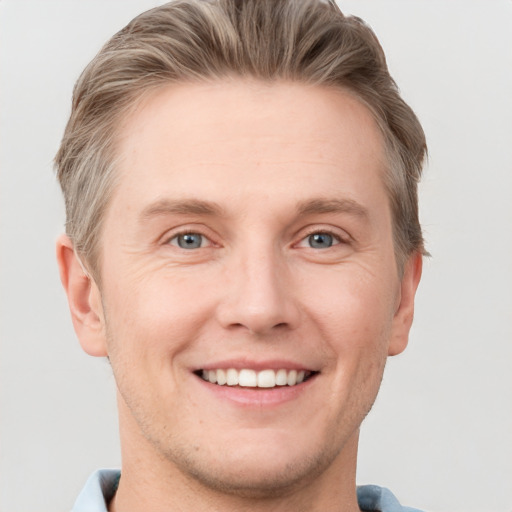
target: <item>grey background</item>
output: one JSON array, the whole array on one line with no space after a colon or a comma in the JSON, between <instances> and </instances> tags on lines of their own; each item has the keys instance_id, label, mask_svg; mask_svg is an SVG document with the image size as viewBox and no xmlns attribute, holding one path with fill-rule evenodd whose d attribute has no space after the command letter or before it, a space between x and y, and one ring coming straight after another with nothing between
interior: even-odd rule
<instances>
[{"instance_id":1,"label":"grey background","mask_svg":"<svg viewBox=\"0 0 512 512\"><path fill-rule=\"evenodd\" d=\"M372 25L385 48L392 73L424 125L430 148L430 161L421 190L421 215L432 259L426 262L417 300L417 313L408 351L389 362L379 399L363 428L357 481L389 486L404 503L435 512L512 511L512 206L512 3L508 0L385 0L340 1L343 11L361 16ZM61 197L52 172L52 163L69 111L72 86L81 70L108 37L127 23L136 13L163 2L144 0L118 2L36 1L0 0L0 244L0 351L0 512L69 510L88 474L96 468L120 465L113 379L106 361L83 355L73 332L54 257L54 242L64 222Z\"/></svg>"}]
</instances>

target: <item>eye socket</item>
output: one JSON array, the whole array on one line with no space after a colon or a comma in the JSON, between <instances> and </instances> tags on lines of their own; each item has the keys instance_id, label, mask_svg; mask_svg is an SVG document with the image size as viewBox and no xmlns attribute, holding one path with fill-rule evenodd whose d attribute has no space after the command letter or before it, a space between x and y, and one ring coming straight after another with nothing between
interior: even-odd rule
<instances>
[{"instance_id":1,"label":"eye socket","mask_svg":"<svg viewBox=\"0 0 512 512\"><path fill-rule=\"evenodd\" d=\"M178 234L169 240L169 244L188 250L201 248L206 244L207 238L203 235L199 233L188 232Z\"/></svg>"}]
</instances>

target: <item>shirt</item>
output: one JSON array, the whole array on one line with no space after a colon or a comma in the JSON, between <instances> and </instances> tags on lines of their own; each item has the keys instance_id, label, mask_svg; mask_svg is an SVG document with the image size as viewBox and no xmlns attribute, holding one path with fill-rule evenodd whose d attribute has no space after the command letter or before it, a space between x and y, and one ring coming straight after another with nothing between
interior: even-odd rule
<instances>
[{"instance_id":1,"label":"shirt","mask_svg":"<svg viewBox=\"0 0 512 512\"><path fill-rule=\"evenodd\" d=\"M112 469L104 469L97 471L90 476L84 488L79 495L71 512L108 512L107 505L116 492L121 474L120 470ZM357 486L357 497L359 506L362 511L383 512L421 512L420 510L402 506L394 495L388 489L374 485Z\"/></svg>"}]
</instances>

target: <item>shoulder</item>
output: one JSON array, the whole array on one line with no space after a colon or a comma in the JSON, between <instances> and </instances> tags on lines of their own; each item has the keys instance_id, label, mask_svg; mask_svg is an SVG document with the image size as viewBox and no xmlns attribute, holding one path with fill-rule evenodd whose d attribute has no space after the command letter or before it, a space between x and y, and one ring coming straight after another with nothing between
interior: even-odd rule
<instances>
[{"instance_id":1,"label":"shoulder","mask_svg":"<svg viewBox=\"0 0 512 512\"><path fill-rule=\"evenodd\" d=\"M95 472L90 476L72 508L71 512L107 512L107 504L116 492L120 476L120 470L116 469L102 469Z\"/></svg>"},{"instance_id":2,"label":"shoulder","mask_svg":"<svg viewBox=\"0 0 512 512\"><path fill-rule=\"evenodd\" d=\"M358 486L357 491L358 504L362 511L387 512L422 512L418 509L402 506L394 495L389 489L375 485L365 485L361 486Z\"/></svg>"}]
</instances>

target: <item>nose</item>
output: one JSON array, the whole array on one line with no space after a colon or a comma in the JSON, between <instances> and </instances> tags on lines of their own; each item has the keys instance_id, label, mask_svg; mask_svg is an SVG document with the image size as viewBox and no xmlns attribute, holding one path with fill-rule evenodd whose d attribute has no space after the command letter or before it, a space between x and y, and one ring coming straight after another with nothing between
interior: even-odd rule
<instances>
[{"instance_id":1,"label":"nose","mask_svg":"<svg viewBox=\"0 0 512 512\"><path fill-rule=\"evenodd\" d=\"M260 250L256 253L252 251L237 256L237 261L232 261L226 273L224 298L218 306L217 313L219 321L224 328L232 329L234 328L245 329L253 334L262 335L268 334L277 330L295 329L299 323L300 317L300 312L294 292L293 281L290 270L278 255L271 250L265 251Z\"/></svg>"}]
</instances>

